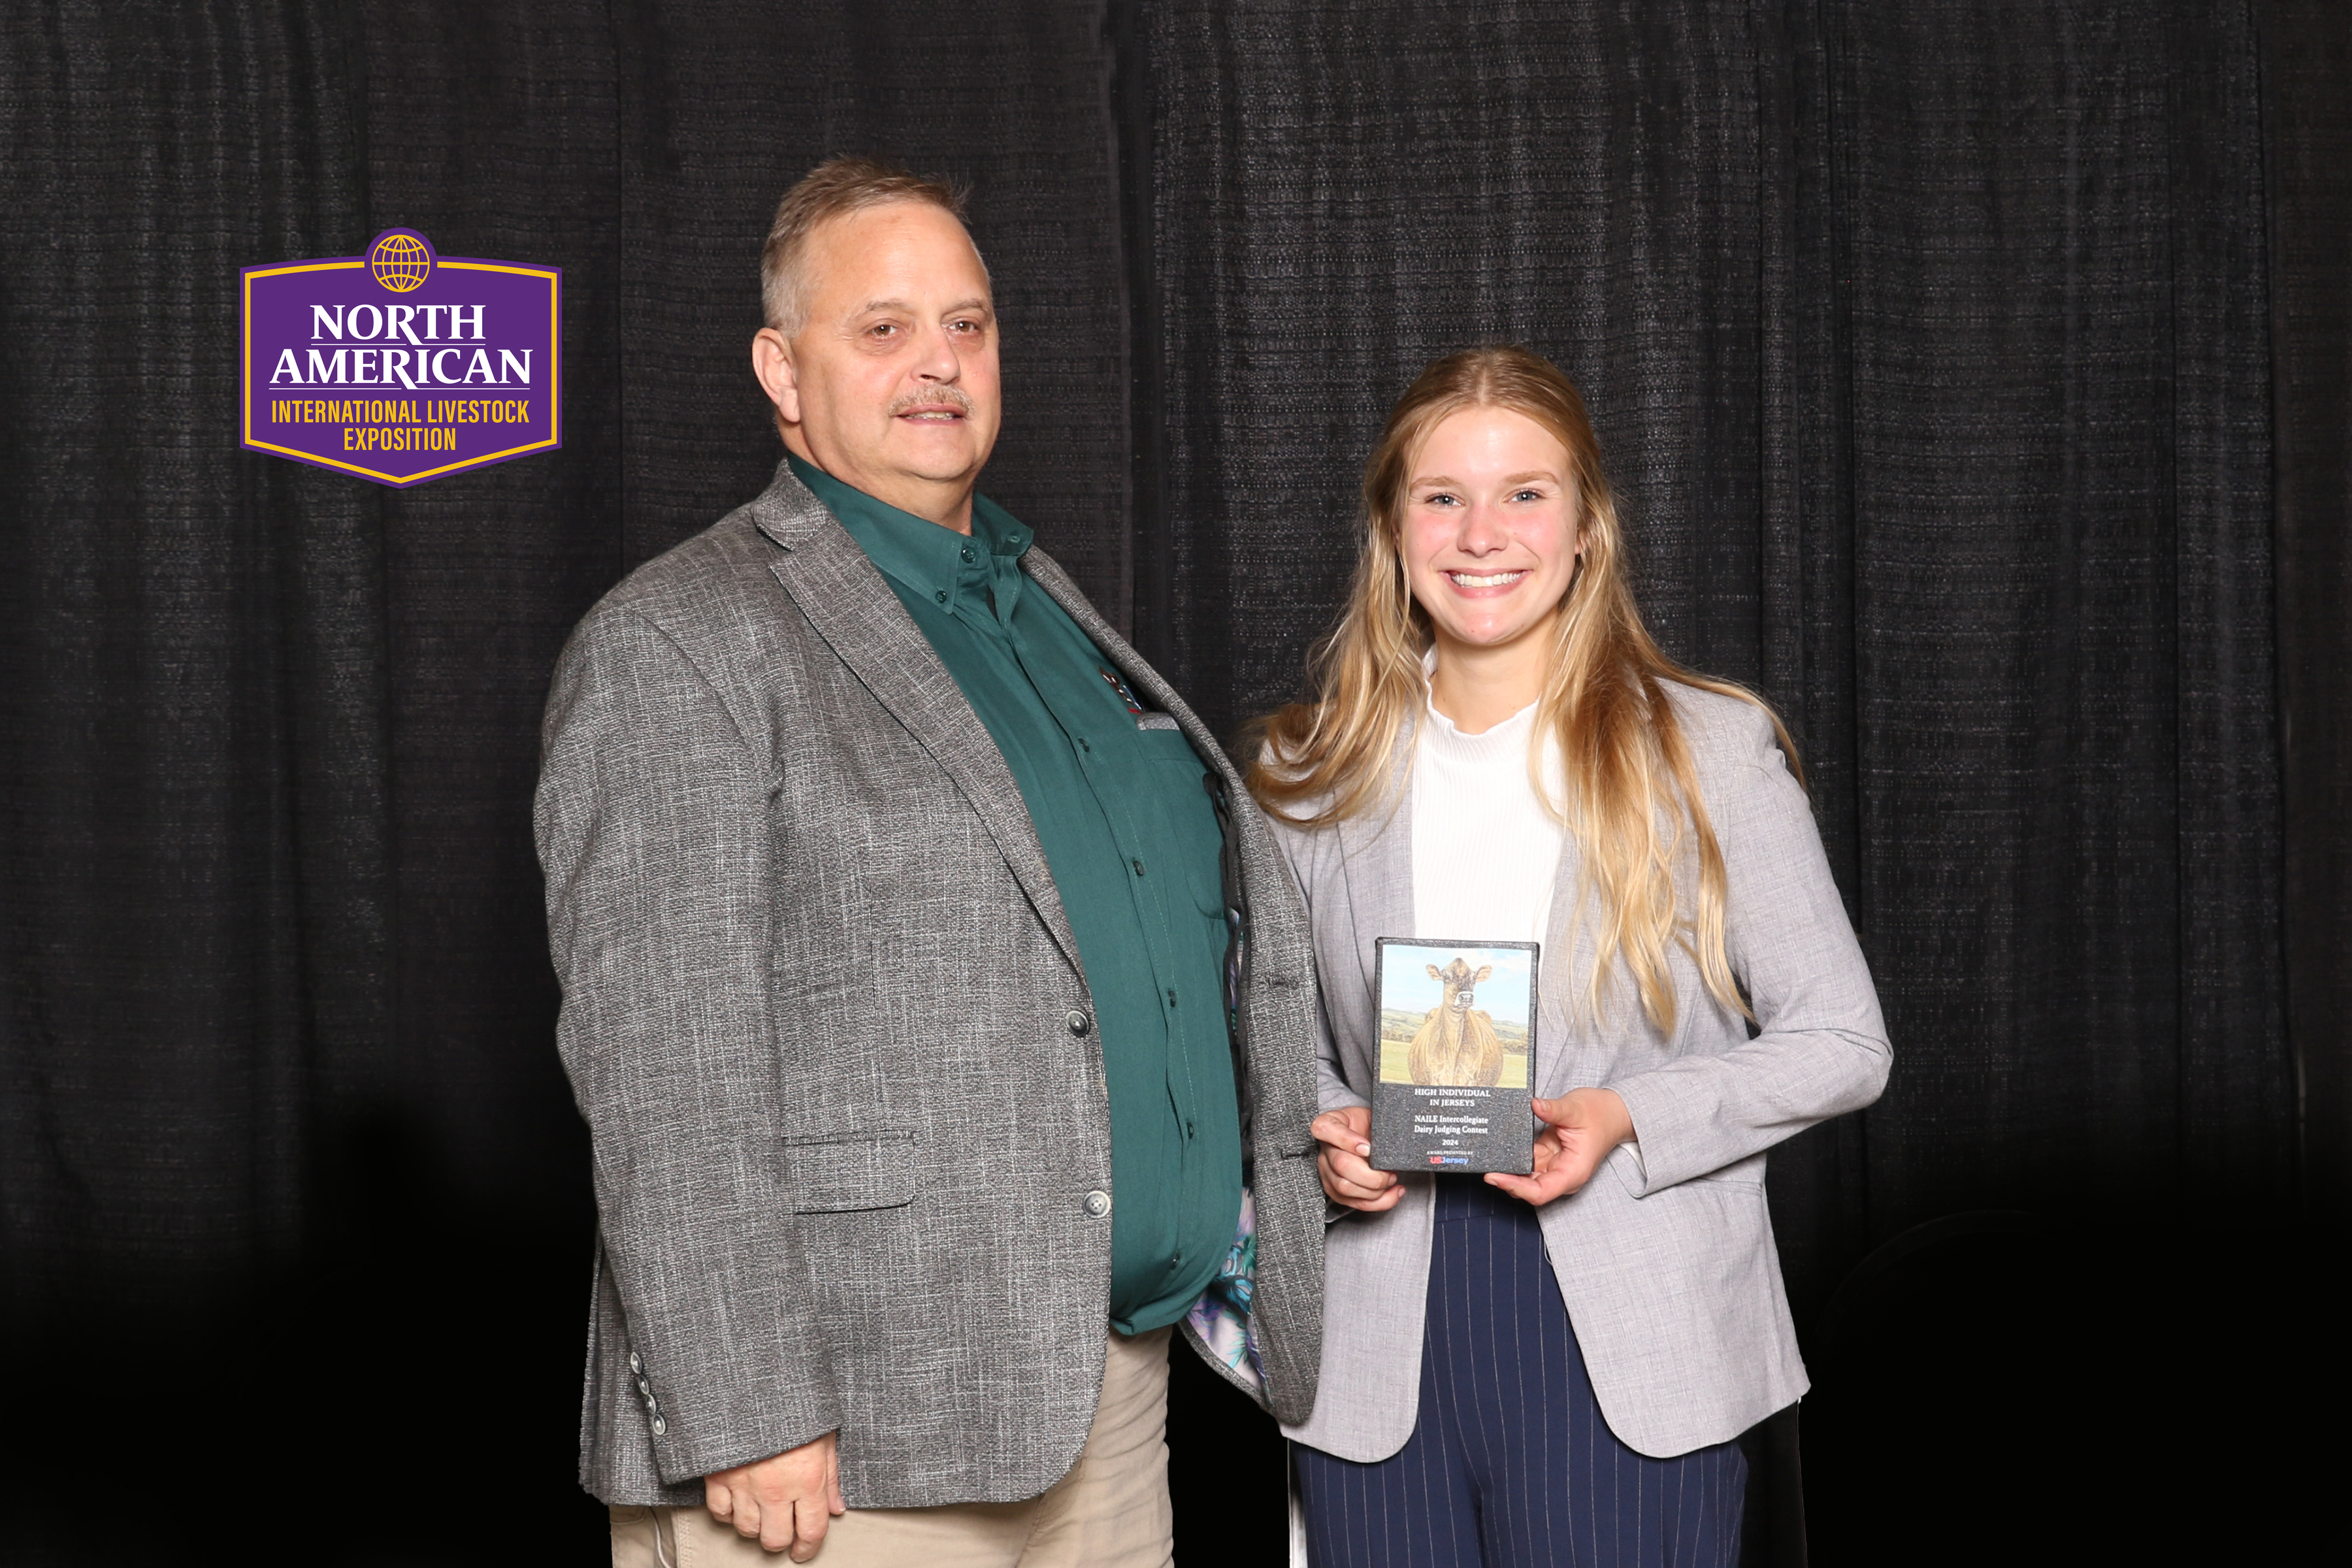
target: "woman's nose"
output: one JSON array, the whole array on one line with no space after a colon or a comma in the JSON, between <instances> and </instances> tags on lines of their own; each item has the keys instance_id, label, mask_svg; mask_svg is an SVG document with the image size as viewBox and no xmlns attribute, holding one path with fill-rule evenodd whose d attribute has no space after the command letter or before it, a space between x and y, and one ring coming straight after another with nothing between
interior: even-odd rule
<instances>
[{"instance_id":1,"label":"woman's nose","mask_svg":"<svg viewBox=\"0 0 2352 1568\"><path fill-rule=\"evenodd\" d=\"M1489 553L1506 547L1510 540L1509 532L1494 509L1482 502L1468 507L1457 537L1457 547L1466 553L1475 555Z\"/></svg>"}]
</instances>

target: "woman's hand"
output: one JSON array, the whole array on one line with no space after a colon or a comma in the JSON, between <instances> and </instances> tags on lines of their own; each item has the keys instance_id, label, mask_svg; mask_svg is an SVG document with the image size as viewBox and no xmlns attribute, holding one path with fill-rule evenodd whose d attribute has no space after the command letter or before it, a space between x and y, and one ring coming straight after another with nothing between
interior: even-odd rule
<instances>
[{"instance_id":1,"label":"woman's hand","mask_svg":"<svg viewBox=\"0 0 2352 1568\"><path fill-rule=\"evenodd\" d=\"M1324 1190L1332 1201L1360 1212L1380 1213L1396 1205L1404 1192L1395 1173L1372 1168L1368 1163L1370 1112L1368 1107L1349 1107L1322 1113L1312 1122L1310 1131L1322 1145L1318 1152L1318 1167Z\"/></svg>"},{"instance_id":2,"label":"woman's hand","mask_svg":"<svg viewBox=\"0 0 2352 1568\"><path fill-rule=\"evenodd\" d=\"M1486 1180L1510 1194L1538 1207L1582 1187L1615 1146L1636 1139L1631 1115L1620 1096L1606 1089L1578 1089L1556 1100L1534 1100L1534 1110L1545 1125L1535 1143L1534 1173L1529 1176L1489 1173Z\"/></svg>"}]
</instances>

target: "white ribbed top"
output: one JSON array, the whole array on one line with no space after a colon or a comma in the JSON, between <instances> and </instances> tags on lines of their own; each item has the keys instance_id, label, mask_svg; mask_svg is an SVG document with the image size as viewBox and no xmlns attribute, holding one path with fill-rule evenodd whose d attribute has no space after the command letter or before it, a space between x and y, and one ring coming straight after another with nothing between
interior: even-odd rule
<instances>
[{"instance_id":1,"label":"white ribbed top","mask_svg":"<svg viewBox=\"0 0 2352 1568\"><path fill-rule=\"evenodd\" d=\"M1443 940L1544 941L1563 839L1562 826L1543 809L1530 781L1528 763L1537 710L1532 704L1484 733L1465 735L1433 706L1426 707L1418 732L1411 783L1414 935ZM1548 773L1558 784L1556 747L1547 736L1547 751L1555 753Z\"/></svg>"}]
</instances>

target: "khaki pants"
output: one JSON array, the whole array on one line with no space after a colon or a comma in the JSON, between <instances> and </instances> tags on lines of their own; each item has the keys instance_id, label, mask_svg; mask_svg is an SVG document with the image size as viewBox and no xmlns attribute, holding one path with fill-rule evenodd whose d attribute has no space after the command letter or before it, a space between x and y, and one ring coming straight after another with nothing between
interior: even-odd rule
<instances>
[{"instance_id":1,"label":"khaki pants","mask_svg":"<svg viewBox=\"0 0 2352 1568\"><path fill-rule=\"evenodd\" d=\"M814 1563L820 1568L1168 1568L1172 1563L1172 1517L1168 1489L1165 1439L1170 1329L1129 1338L1110 1334L1102 1395L1087 1445L1070 1472L1039 1497L1014 1504L971 1503L913 1509L856 1509L833 1521ZM635 1508L611 1509L614 1568L770 1568L791 1562L713 1520L705 1508Z\"/></svg>"}]
</instances>

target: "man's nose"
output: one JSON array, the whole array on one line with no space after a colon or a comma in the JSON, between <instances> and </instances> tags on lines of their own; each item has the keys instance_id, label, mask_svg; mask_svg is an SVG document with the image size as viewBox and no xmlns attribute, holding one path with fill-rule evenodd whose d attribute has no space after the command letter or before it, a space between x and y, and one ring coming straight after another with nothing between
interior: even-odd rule
<instances>
[{"instance_id":1,"label":"man's nose","mask_svg":"<svg viewBox=\"0 0 2352 1568\"><path fill-rule=\"evenodd\" d=\"M955 344L944 328L935 325L926 330L919 339L919 352L911 372L919 379L931 383L952 383L960 379L961 366Z\"/></svg>"}]
</instances>

